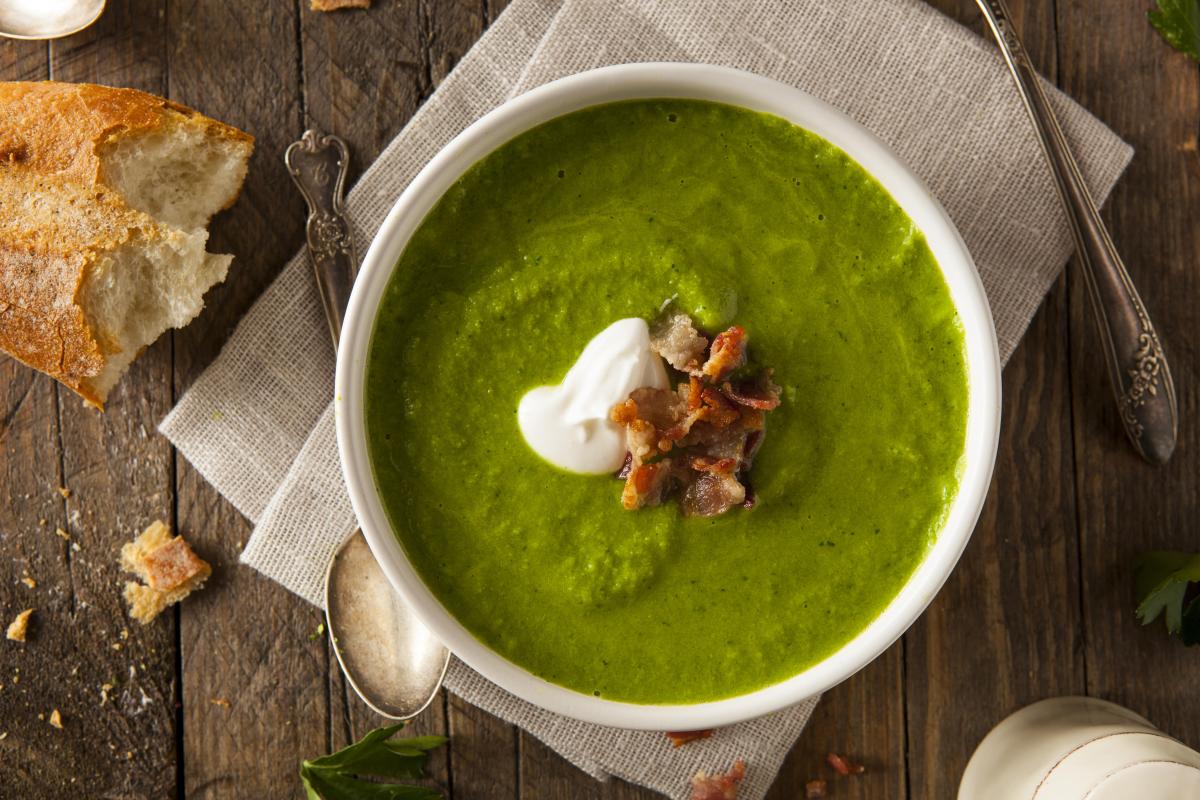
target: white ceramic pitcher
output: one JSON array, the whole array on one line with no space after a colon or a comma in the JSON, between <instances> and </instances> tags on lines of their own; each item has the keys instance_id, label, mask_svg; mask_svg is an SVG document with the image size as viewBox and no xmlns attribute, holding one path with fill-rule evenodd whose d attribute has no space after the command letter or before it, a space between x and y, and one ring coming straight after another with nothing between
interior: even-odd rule
<instances>
[{"instance_id":1,"label":"white ceramic pitcher","mask_svg":"<svg viewBox=\"0 0 1200 800\"><path fill-rule=\"evenodd\" d=\"M959 788L958 800L1176 800L1200 799L1200 754L1161 732L1142 717L1114 703L1086 697L1064 697L1041 701L1019 710L1001 722L984 738L969 762Z\"/></svg>"}]
</instances>

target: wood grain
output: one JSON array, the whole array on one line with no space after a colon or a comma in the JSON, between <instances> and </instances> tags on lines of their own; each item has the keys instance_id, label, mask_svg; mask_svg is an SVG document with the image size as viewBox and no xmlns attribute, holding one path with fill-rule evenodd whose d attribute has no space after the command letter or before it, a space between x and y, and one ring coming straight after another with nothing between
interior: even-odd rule
<instances>
[{"instance_id":1,"label":"wood grain","mask_svg":"<svg viewBox=\"0 0 1200 800\"><path fill-rule=\"evenodd\" d=\"M181 610L181 661L183 672L185 796L197 798L300 796L299 761L329 751L328 651L324 637L313 635L322 617L317 610L236 562L251 526L181 458L177 459L179 524L215 562L210 586ZM176 336L176 391L182 392L214 356L246 308L301 243L303 208L282 165L282 151L301 131L297 9L292 3L171 2L167 7L170 36L171 96L254 133L257 140L247 183L236 206L213 221L213 248L236 255L228 281L210 293L202 317Z\"/></svg>"},{"instance_id":2,"label":"wood grain","mask_svg":"<svg viewBox=\"0 0 1200 800\"><path fill-rule=\"evenodd\" d=\"M1079 497L1088 693L1126 705L1194 746L1200 745L1200 722L1191 698L1200 678L1198 654L1167 638L1161 622L1143 629L1133 619L1132 560L1145 549L1197 550L1198 475L1200 471L1197 334L1200 329L1200 235L1195 224L1200 207L1200 170L1196 148L1200 101L1196 64L1170 49L1145 22L1141 6L1112 0L1097 4L1060 0L1058 17L1062 40L1062 85L1136 147L1136 158L1111 199L1106 213L1115 240L1162 336L1174 370L1182 424L1177 452L1169 464L1158 469L1139 461L1124 440L1106 379L1084 286L1077 272L1071 275L1071 365L1076 461L1075 487Z\"/></svg>"}]
</instances>

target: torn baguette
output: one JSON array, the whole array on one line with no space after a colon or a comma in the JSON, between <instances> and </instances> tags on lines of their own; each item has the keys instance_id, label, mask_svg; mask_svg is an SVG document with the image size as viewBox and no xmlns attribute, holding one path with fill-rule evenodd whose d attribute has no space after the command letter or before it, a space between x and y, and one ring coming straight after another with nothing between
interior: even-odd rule
<instances>
[{"instance_id":1,"label":"torn baguette","mask_svg":"<svg viewBox=\"0 0 1200 800\"><path fill-rule=\"evenodd\" d=\"M186 326L202 309L204 291L225 278L232 256L206 253L208 219L234 202L244 180L253 144L252 136L169 101L136 90L54 82L0 83L0 348L29 366L50 374L98 408L134 358L169 328Z\"/></svg>"}]
</instances>

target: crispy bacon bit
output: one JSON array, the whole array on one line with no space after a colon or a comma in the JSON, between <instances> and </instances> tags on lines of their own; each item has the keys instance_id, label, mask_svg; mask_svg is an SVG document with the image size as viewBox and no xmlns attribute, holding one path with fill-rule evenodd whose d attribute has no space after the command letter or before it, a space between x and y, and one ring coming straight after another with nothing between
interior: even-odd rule
<instances>
[{"instance_id":1,"label":"crispy bacon bit","mask_svg":"<svg viewBox=\"0 0 1200 800\"><path fill-rule=\"evenodd\" d=\"M632 391L629 398L636 403L637 417L648 422L660 430L664 430L674 425L686 412L685 403L677 393L669 390L652 388L639 388Z\"/></svg>"},{"instance_id":2,"label":"crispy bacon bit","mask_svg":"<svg viewBox=\"0 0 1200 800\"><path fill-rule=\"evenodd\" d=\"M827 796L827 782L822 779L808 781L805 785L805 796L806 800L818 800Z\"/></svg>"},{"instance_id":3,"label":"crispy bacon bit","mask_svg":"<svg viewBox=\"0 0 1200 800\"><path fill-rule=\"evenodd\" d=\"M855 763L846 758L834 753L829 753L826 758L827 762L843 777L853 775L863 774L865 771L865 765Z\"/></svg>"},{"instance_id":4,"label":"crispy bacon bit","mask_svg":"<svg viewBox=\"0 0 1200 800\"><path fill-rule=\"evenodd\" d=\"M674 312L661 319L651 330L650 348L677 370L685 373L694 374L698 372L708 346L708 341L697 332L691 319L686 313Z\"/></svg>"},{"instance_id":5,"label":"crispy bacon bit","mask_svg":"<svg viewBox=\"0 0 1200 800\"><path fill-rule=\"evenodd\" d=\"M685 490L681 503L684 514L690 516L712 517L722 514L745 501L746 494L745 487L730 473L705 473L696 478Z\"/></svg>"},{"instance_id":6,"label":"crispy bacon bit","mask_svg":"<svg viewBox=\"0 0 1200 800\"><path fill-rule=\"evenodd\" d=\"M677 748L683 745L693 741L709 738L713 735L713 729L707 729L705 730L673 732L667 732L666 735L673 746Z\"/></svg>"},{"instance_id":7,"label":"crispy bacon bit","mask_svg":"<svg viewBox=\"0 0 1200 800\"><path fill-rule=\"evenodd\" d=\"M624 427L633 423L638 417L638 410L637 403L631 398L614 405L609 414L611 421Z\"/></svg>"},{"instance_id":8,"label":"crispy bacon bit","mask_svg":"<svg viewBox=\"0 0 1200 800\"><path fill-rule=\"evenodd\" d=\"M704 387L701 393L703 419L718 428L724 428L736 421L740 415L736 404L727 397L720 391L712 387Z\"/></svg>"},{"instance_id":9,"label":"crispy bacon bit","mask_svg":"<svg viewBox=\"0 0 1200 800\"><path fill-rule=\"evenodd\" d=\"M654 463L634 466L628 475L622 495L623 506L628 510L635 510L643 507L660 505L664 499L672 469L672 459L663 459Z\"/></svg>"},{"instance_id":10,"label":"crispy bacon bit","mask_svg":"<svg viewBox=\"0 0 1200 800\"><path fill-rule=\"evenodd\" d=\"M691 800L736 800L739 786L745 775L745 760L737 759L728 773L711 776L702 771L697 773L692 779L692 795Z\"/></svg>"},{"instance_id":11,"label":"crispy bacon bit","mask_svg":"<svg viewBox=\"0 0 1200 800\"><path fill-rule=\"evenodd\" d=\"M772 380L773 369L765 369L753 382L743 382L735 387L728 382L723 383L722 389L725 395L740 405L762 410L772 410L780 404L781 389Z\"/></svg>"},{"instance_id":12,"label":"crispy bacon bit","mask_svg":"<svg viewBox=\"0 0 1200 800\"><path fill-rule=\"evenodd\" d=\"M716 474L732 474L738 467L740 463L738 459L730 458L716 458L709 456L699 456L692 459L690 465L692 469L698 472L704 472Z\"/></svg>"},{"instance_id":13,"label":"crispy bacon bit","mask_svg":"<svg viewBox=\"0 0 1200 800\"><path fill-rule=\"evenodd\" d=\"M739 326L733 326L714 337L708 359L701 370L702 376L711 382L718 383L734 371L746 363L746 346L748 338L744 329Z\"/></svg>"},{"instance_id":14,"label":"crispy bacon bit","mask_svg":"<svg viewBox=\"0 0 1200 800\"><path fill-rule=\"evenodd\" d=\"M766 413L779 405L779 391L768 369L734 387L725 377L745 363L748 335L737 325L718 335L710 347L686 315L676 312L654 326L651 345L678 370L686 373L673 390L645 387L634 390L627 399L611 408L610 419L625 429L628 456L618 476L626 481L621 502L629 510L661 504L671 494L677 492L684 515L715 516L738 505L751 509L755 500L745 485L744 473L748 471L763 439Z\"/></svg>"}]
</instances>

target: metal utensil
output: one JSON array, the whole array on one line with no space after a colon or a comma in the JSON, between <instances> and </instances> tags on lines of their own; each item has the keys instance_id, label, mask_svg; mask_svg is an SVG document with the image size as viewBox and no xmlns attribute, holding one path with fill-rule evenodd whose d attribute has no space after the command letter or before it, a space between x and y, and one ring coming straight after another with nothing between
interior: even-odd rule
<instances>
[{"instance_id":1,"label":"metal utensil","mask_svg":"<svg viewBox=\"0 0 1200 800\"><path fill-rule=\"evenodd\" d=\"M372 554L361 530L355 530L333 557L327 569L325 584L326 620L334 650L348 682L363 701L380 715L397 720L412 718L426 708L440 689L449 661L450 653L423 625L397 595ZM349 226L341 208L349 159L348 148L340 138L309 130L285 152L285 164L308 204L306 240L335 348L357 269Z\"/></svg>"},{"instance_id":2,"label":"metal utensil","mask_svg":"<svg viewBox=\"0 0 1200 800\"><path fill-rule=\"evenodd\" d=\"M1012 74L1049 163L1067 214L1102 340L1111 385L1124 429L1137 452L1151 463L1166 463L1175 449L1177 434L1177 406L1173 381L1161 343L1137 291L1111 239L1028 56L1015 31L1005 0L977 0Z\"/></svg>"},{"instance_id":3,"label":"metal utensil","mask_svg":"<svg viewBox=\"0 0 1200 800\"><path fill-rule=\"evenodd\" d=\"M0 4L0 36L17 39L38 40L60 38L77 32L91 25L104 11L107 0L3 0Z\"/></svg>"}]
</instances>

